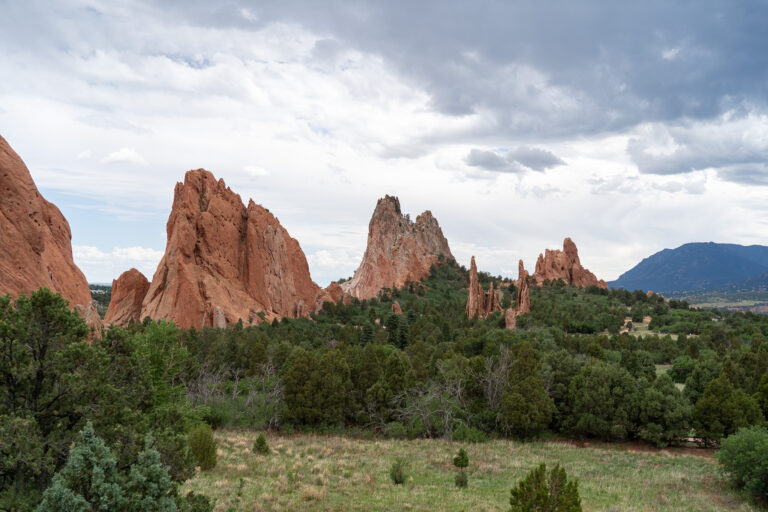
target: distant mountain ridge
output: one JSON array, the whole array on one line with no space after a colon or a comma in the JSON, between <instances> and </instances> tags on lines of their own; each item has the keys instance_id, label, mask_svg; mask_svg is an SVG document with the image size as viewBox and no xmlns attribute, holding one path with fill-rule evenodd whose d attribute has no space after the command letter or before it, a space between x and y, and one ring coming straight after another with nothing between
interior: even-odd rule
<instances>
[{"instance_id":1,"label":"distant mountain ridge","mask_svg":"<svg viewBox=\"0 0 768 512\"><path fill-rule=\"evenodd\" d=\"M660 293L675 294L705 291L726 287L733 289L753 289L765 282L764 275L768 273L768 247L757 245L748 246L708 242L685 244L675 249L664 249L643 260L616 280L608 283L609 287L631 289L652 290Z\"/></svg>"}]
</instances>

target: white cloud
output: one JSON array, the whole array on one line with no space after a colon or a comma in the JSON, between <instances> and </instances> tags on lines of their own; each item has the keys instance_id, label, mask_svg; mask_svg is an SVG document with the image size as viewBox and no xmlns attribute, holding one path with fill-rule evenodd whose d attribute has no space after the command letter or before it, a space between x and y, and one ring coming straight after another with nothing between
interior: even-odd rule
<instances>
[{"instance_id":1,"label":"white cloud","mask_svg":"<svg viewBox=\"0 0 768 512\"><path fill-rule=\"evenodd\" d=\"M135 150L131 148L123 148L110 153L101 160L101 163L125 163L142 165L146 165L147 163L143 156L141 155Z\"/></svg>"},{"instance_id":2,"label":"white cloud","mask_svg":"<svg viewBox=\"0 0 768 512\"><path fill-rule=\"evenodd\" d=\"M258 177L264 177L269 176L270 172L261 167L253 165L248 165L244 167L244 171L251 176Z\"/></svg>"},{"instance_id":3,"label":"white cloud","mask_svg":"<svg viewBox=\"0 0 768 512\"><path fill-rule=\"evenodd\" d=\"M88 160L92 158L94 153L90 150L84 150L78 154L77 158L81 160Z\"/></svg>"},{"instance_id":4,"label":"white cloud","mask_svg":"<svg viewBox=\"0 0 768 512\"><path fill-rule=\"evenodd\" d=\"M73 252L74 261L86 275L90 282L110 282L118 277L121 273L130 268L137 268L151 280L157 266L163 255L163 251L138 246L134 247L113 247L111 251L106 252L94 246L73 245Z\"/></svg>"}]
</instances>

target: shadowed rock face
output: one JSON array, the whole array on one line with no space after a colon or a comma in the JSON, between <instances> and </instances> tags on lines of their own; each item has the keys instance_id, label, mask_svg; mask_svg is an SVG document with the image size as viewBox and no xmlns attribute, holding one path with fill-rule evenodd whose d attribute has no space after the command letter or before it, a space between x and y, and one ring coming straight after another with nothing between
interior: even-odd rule
<instances>
[{"instance_id":1,"label":"shadowed rock face","mask_svg":"<svg viewBox=\"0 0 768 512\"><path fill-rule=\"evenodd\" d=\"M10 294L13 298L23 293L28 294L44 286L60 294L69 301L71 307L78 305L86 306L92 301L86 278L73 261L69 224L56 206L45 200L39 192L25 164L4 139L0 136L0 294Z\"/></svg>"},{"instance_id":2,"label":"shadowed rock face","mask_svg":"<svg viewBox=\"0 0 768 512\"><path fill-rule=\"evenodd\" d=\"M223 326L242 320L245 325L259 323L262 315L267 321L275 318L308 316L321 293L320 288L311 280L305 255L299 245L267 210L251 201L245 207L239 196L207 170L199 169L186 173L184 182L176 185L172 210L167 223L167 247L143 301L141 317L172 320L181 327Z\"/></svg>"},{"instance_id":3,"label":"shadowed rock face","mask_svg":"<svg viewBox=\"0 0 768 512\"><path fill-rule=\"evenodd\" d=\"M580 264L577 247L570 238L565 238L562 251L546 249L545 254L540 254L537 261L534 277L539 285L545 281L561 279L567 284L578 287L585 287L593 285L607 289L607 284L602 280L598 280L595 275Z\"/></svg>"},{"instance_id":4,"label":"shadowed rock face","mask_svg":"<svg viewBox=\"0 0 768 512\"><path fill-rule=\"evenodd\" d=\"M500 290L494 290L493 282L490 283L488 292L484 291L479 283L476 264L474 256L472 256L470 266L470 280L468 297L466 305L466 313L469 319L476 316L479 318L485 318L492 313L498 311L502 311L500 300Z\"/></svg>"},{"instance_id":5,"label":"shadowed rock face","mask_svg":"<svg viewBox=\"0 0 768 512\"><path fill-rule=\"evenodd\" d=\"M143 300L149 288L150 284L146 277L136 269L133 268L120 275L117 280L113 280L111 300L104 319L105 324L127 325L132 321L139 322L142 320L141 313Z\"/></svg>"},{"instance_id":6,"label":"shadowed rock face","mask_svg":"<svg viewBox=\"0 0 768 512\"><path fill-rule=\"evenodd\" d=\"M341 284L343 291L359 299L374 298L382 288L399 288L409 281L417 282L429 275L430 267L438 261L439 256L443 255L446 260L454 260L447 242L437 221L429 211L425 211L412 222L402 214L397 197L386 196L378 201L369 225L367 247L361 263L351 280Z\"/></svg>"}]
</instances>

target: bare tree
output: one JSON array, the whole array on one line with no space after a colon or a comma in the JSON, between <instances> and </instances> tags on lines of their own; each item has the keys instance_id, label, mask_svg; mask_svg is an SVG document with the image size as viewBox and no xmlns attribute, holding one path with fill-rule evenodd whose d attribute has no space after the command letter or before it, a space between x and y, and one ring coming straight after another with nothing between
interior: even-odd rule
<instances>
[{"instance_id":1,"label":"bare tree","mask_svg":"<svg viewBox=\"0 0 768 512\"><path fill-rule=\"evenodd\" d=\"M503 393L507 390L509 383L509 376L511 368L513 364L509 351L506 347L501 347L499 358L490 357L486 357L484 363L484 367L482 371L473 373L473 377L480 382L485 397L491 410L498 410Z\"/></svg>"},{"instance_id":2,"label":"bare tree","mask_svg":"<svg viewBox=\"0 0 768 512\"><path fill-rule=\"evenodd\" d=\"M249 391L245 406L251 408L251 419L255 423L259 405L263 416L265 428L271 430L279 427L280 423L280 417L283 409L284 401L284 387L281 379L278 374L271 358L266 363L260 364L255 378L249 382ZM257 400L260 396L261 400Z\"/></svg>"},{"instance_id":3,"label":"bare tree","mask_svg":"<svg viewBox=\"0 0 768 512\"><path fill-rule=\"evenodd\" d=\"M200 404L207 405L212 405L215 401L220 400L223 396L223 385L226 373L223 368L213 368L209 363L205 363L197 372L187 379L184 383L187 392L187 396L194 407Z\"/></svg>"}]
</instances>

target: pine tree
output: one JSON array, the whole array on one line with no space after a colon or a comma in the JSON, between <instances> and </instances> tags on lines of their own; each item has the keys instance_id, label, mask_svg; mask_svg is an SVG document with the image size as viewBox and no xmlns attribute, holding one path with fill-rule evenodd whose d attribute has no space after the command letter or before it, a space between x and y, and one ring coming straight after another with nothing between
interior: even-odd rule
<instances>
[{"instance_id":1,"label":"pine tree","mask_svg":"<svg viewBox=\"0 0 768 512\"><path fill-rule=\"evenodd\" d=\"M554 467L547 477L546 464L542 463L539 467L533 470L511 490L510 502L511 506L511 512L582 512L580 497L578 493L578 483L574 481L568 481L565 470L558 465Z\"/></svg>"},{"instance_id":2,"label":"pine tree","mask_svg":"<svg viewBox=\"0 0 768 512\"><path fill-rule=\"evenodd\" d=\"M80 432L78 440L70 452L65 464L54 477L52 484L44 493L42 501L35 511L39 512L87 512L93 510L122 510L127 502L121 477L118 472L114 455L100 438L96 436L93 426L89 422Z\"/></svg>"},{"instance_id":3,"label":"pine tree","mask_svg":"<svg viewBox=\"0 0 768 512\"><path fill-rule=\"evenodd\" d=\"M159 452L153 448L154 438L149 434L145 441L145 449L139 453L137 462L131 466L126 487L129 503L128 512L176 512L177 508L175 500L175 489L168 472L161 461Z\"/></svg>"}]
</instances>

